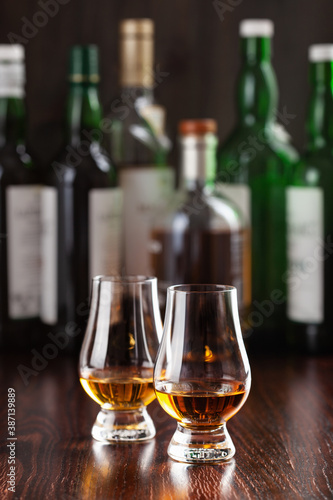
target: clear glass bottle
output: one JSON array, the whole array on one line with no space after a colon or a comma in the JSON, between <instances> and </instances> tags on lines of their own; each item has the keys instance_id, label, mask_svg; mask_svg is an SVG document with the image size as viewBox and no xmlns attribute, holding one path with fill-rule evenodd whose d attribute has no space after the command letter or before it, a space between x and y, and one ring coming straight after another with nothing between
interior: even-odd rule
<instances>
[{"instance_id":1,"label":"clear glass bottle","mask_svg":"<svg viewBox=\"0 0 333 500\"><path fill-rule=\"evenodd\" d=\"M237 103L239 119L237 126L225 143L220 146L218 153L217 181L219 181L219 190L235 202L251 222L252 232L252 311L249 317L250 326L254 328L254 333L249 340L259 348L266 347L270 350L273 345L284 344L284 334L286 323L286 284L284 278L287 266L286 247L286 204L285 191L291 176L292 167L298 159L298 154L276 126L276 112L278 104L278 88L275 74L271 61L271 39L275 28L270 20L243 20L240 25L242 68L238 79L237 96Z\"/></svg>"},{"instance_id":2,"label":"clear glass bottle","mask_svg":"<svg viewBox=\"0 0 333 500\"><path fill-rule=\"evenodd\" d=\"M92 45L72 47L70 57L69 86L66 120L67 139L63 150L48 172L42 194L43 220L42 255L42 319L49 329L61 336L66 348L79 348L88 315L88 301L92 275L120 273L120 257L121 193L117 185L117 176L114 166L101 145L103 135L101 131L102 111L98 93L99 72L98 67L98 48Z\"/></svg>"},{"instance_id":3,"label":"clear glass bottle","mask_svg":"<svg viewBox=\"0 0 333 500\"><path fill-rule=\"evenodd\" d=\"M167 154L171 146L170 140L165 136L165 109L156 103L154 96L154 88L158 82L156 81L153 67L154 51L154 25L152 19L125 19L120 24L119 32L120 38L120 95L111 103L111 113L110 152L120 172L120 183L124 193L124 273L129 274L149 274L149 258L147 250L147 243L149 236L149 221L152 213L165 207L167 199L175 184L174 170L167 166Z\"/></svg>"},{"instance_id":4,"label":"clear glass bottle","mask_svg":"<svg viewBox=\"0 0 333 500\"><path fill-rule=\"evenodd\" d=\"M25 118L24 87L25 81L24 48L19 45L0 45L0 334L7 346L13 346L17 349L27 347L38 342L38 325L40 293L40 258L39 249L40 233L40 193L39 178L25 147Z\"/></svg>"},{"instance_id":5,"label":"clear glass bottle","mask_svg":"<svg viewBox=\"0 0 333 500\"><path fill-rule=\"evenodd\" d=\"M332 329L333 325L332 292L333 282L333 262L331 244L333 229L333 199L332 195L333 175L333 45L313 45L309 50L311 90L307 122L307 144L305 154L295 169L291 184L287 191L288 245L288 295L289 341L297 350L315 353L332 351L333 343Z\"/></svg>"},{"instance_id":6,"label":"clear glass bottle","mask_svg":"<svg viewBox=\"0 0 333 500\"><path fill-rule=\"evenodd\" d=\"M181 203L161 216L153 224L150 246L152 270L159 280L162 302L165 302L166 290L168 286L182 283L193 284L204 283L233 285L237 288L240 312L244 320L246 310L250 304L250 241L249 228L234 204L221 196L215 194L209 186L215 177L217 137L216 135L217 125L214 120L186 120L179 123L181 158L181 170L180 174L182 186Z\"/></svg>"}]
</instances>

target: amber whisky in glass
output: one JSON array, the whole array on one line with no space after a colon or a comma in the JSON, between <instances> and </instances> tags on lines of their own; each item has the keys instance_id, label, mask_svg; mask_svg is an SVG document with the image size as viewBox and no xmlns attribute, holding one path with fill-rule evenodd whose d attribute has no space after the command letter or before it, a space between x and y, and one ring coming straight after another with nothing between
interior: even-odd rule
<instances>
[{"instance_id":1,"label":"amber whisky in glass","mask_svg":"<svg viewBox=\"0 0 333 500\"><path fill-rule=\"evenodd\" d=\"M184 384L171 384L169 388L167 383L165 387L161 386L156 392L157 399L164 410L171 416L180 422L185 426L194 426L215 427L221 425L233 416L243 404L247 396L247 392L243 383L234 382L219 380L207 382L191 381ZM218 385L222 384L222 392L211 392L211 387L214 383Z\"/></svg>"},{"instance_id":2,"label":"amber whisky in glass","mask_svg":"<svg viewBox=\"0 0 333 500\"><path fill-rule=\"evenodd\" d=\"M89 373L83 373L84 377L80 377L80 381L86 393L97 403L101 405L110 405L110 408L122 410L128 409L133 410L150 404L155 398L155 394L153 386L153 369L144 369L139 375L137 371L130 368L125 370L112 370L108 369L102 370L94 370Z\"/></svg>"},{"instance_id":3,"label":"amber whisky in glass","mask_svg":"<svg viewBox=\"0 0 333 500\"><path fill-rule=\"evenodd\" d=\"M103 442L126 441L141 441L152 438L155 434L155 428L146 408L155 398L153 383L153 367L162 331L162 327L158 304L157 287L157 279L142 276L124 277L101 277L93 279L92 299L89 319L80 357L80 381L85 391L95 402L101 406L101 410L92 429L92 435L95 439Z\"/></svg>"},{"instance_id":4,"label":"amber whisky in glass","mask_svg":"<svg viewBox=\"0 0 333 500\"><path fill-rule=\"evenodd\" d=\"M251 379L250 369L240 327L237 305L237 293L235 287L219 285L177 285L168 288L167 306L163 336L154 372L154 385L158 401L164 410L177 421L177 429L168 447L168 455L177 461L193 463L216 462L231 459L235 452L235 448L226 427L226 422L238 412L245 402L250 389Z\"/></svg>"}]
</instances>

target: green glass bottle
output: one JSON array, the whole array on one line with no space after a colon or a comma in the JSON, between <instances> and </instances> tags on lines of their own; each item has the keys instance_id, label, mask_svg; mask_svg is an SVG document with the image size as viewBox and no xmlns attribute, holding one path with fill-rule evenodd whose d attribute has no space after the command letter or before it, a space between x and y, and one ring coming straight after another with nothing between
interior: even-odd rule
<instances>
[{"instance_id":1,"label":"green glass bottle","mask_svg":"<svg viewBox=\"0 0 333 500\"><path fill-rule=\"evenodd\" d=\"M288 317L290 321L289 338L291 344L299 350L315 353L333 350L333 317L332 298L333 276L333 248L332 244L333 226L333 171L332 167L333 161L333 45L315 45L309 48L311 92L307 122L307 146L304 156L295 169L291 185L287 191L288 244Z\"/></svg>"},{"instance_id":2,"label":"green glass bottle","mask_svg":"<svg viewBox=\"0 0 333 500\"><path fill-rule=\"evenodd\" d=\"M15 349L26 348L38 341L39 295L40 297L39 278L40 199L40 190L37 173L26 150L25 141L25 116L24 93L25 74L24 61L24 48L19 45L0 45L0 331L6 346L15 346Z\"/></svg>"},{"instance_id":3,"label":"green glass bottle","mask_svg":"<svg viewBox=\"0 0 333 500\"><path fill-rule=\"evenodd\" d=\"M120 272L120 253L121 193L118 187L115 168L102 148L103 135L101 127L103 117L98 92L99 73L98 66L98 48L91 46L73 46L70 57L69 88L66 119L67 145L49 170L42 195L42 221L43 225L42 248L42 320L52 333L56 333L66 348L79 347L88 317L88 302L91 278L100 274L114 274Z\"/></svg>"},{"instance_id":4,"label":"green glass bottle","mask_svg":"<svg viewBox=\"0 0 333 500\"><path fill-rule=\"evenodd\" d=\"M278 89L275 74L271 62L271 38L273 34L273 23L268 20L244 20L240 26L242 65L237 87L238 123L235 129L225 143L220 146L218 153L218 169L217 182L219 191L236 203L252 226L252 309L248 319L249 326L254 330L249 342L264 348L282 343L285 334L286 285L283 277L286 271L286 234L285 189L291 174L291 165L298 160L297 152L276 131L276 111L278 103Z\"/></svg>"}]
</instances>

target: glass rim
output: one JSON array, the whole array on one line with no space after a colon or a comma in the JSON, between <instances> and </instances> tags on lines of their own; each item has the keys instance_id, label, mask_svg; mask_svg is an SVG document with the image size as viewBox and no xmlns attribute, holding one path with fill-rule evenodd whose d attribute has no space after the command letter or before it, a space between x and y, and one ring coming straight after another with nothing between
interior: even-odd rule
<instances>
[{"instance_id":1,"label":"glass rim","mask_svg":"<svg viewBox=\"0 0 333 500\"><path fill-rule=\"evenodd\" d=\"M157 278L153 276L139 275L123 275L125 276L117 275L98 275L92 278L92 282L107 282L117 284L127 285L136 284L145 284L157 282Z\"/></svg>"},{"instance_id":2,"label":"glass rim","mask_svg":"<svg viewBox=\"0 0 333 500\"><path fill-rule=\"evenodd\" d=\"M172 293L195 294L211 294L213 293L218 294L222 294L231 293L236 290L236 287L230 285L212 284L206 283L208 284L183 284L175 285L168 287L168 293Z\"/></svg>"}]
</instances>

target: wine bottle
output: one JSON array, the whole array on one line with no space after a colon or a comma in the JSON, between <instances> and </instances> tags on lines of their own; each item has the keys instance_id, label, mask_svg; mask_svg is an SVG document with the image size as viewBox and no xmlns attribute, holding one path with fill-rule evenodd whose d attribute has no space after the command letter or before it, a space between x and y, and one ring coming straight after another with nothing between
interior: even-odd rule
<instances>
[{"instance_id":1,"label":"wine bottle","mask_svg":"<svg viewBox=\"0 0 333 500\"><path fill-rule=\"evenodd\" d=\"M304 156L295 169L291 185L287 190L288 244L288 296L289 340L292 346L299 350L314 353L327 352L333 348L333 310L332 305L333 261L331 245L333 230L333 198L332 194L333 178L333 59L333 45L312 45L309 50L311 90L307 122L307 146Z\"/></svg>"},{"instance_id":2,"label":"wine bottle","mask_svg":"<svg viewBox=\"0 0 333 500\"><path fill-rule=\"evenodd\" d=\"M25 119L24 86L25 81L24 48L19 45L0 45L0 215L0 331L2 339L7 346L15 346L15 349L26 348L38 341L38 326L40 291L39 243L40 239L40 189L37 172L26 149L25 142Z\"/></svg>"},{"instance_id":3,"label":"wine bottle","mask_svg":"<svg viewBox=\"0 0 333 500\"><path fill-rule=\"evenodd\" d=\"M243 62L238 81L237 100L239 119L237 126L225 143L220 146L218 153L218 172L217 179L220 191L236 203L252 226L252 309L248 319L250 326L255 330L248 342L258 346L271 348L275 345L283 345L286 322L285 310L286 306L286 289L285 276L287 264L286 249L286 208L285 192L291 173L291 168L298 159L298 154L281 133L277 133L275 112L278 104L278 89L275 75L271 60L271 39L274 27L270 20L243 20L240 25L241 49Z\"/></svg>"},{"instance_id":4,"label":"wine bottle","mask_svg":"<svg viewBox=\"0 0 333 500\"><path fill-rule=\"evenodd\" d=\"M154 97L154 88L158 82L154 78L153 63L154 25L152 19L125 19L120 24L120 95L112 101L110 117L112 121L110 137L110 150L119 170L120 176L120 183L124 193L124 272L128 274L150 274L149 257L147 247L150 219L154 212L166 206L169 195L174 187L175 182L173 169L167 167L167 153L172 145L165 134L165 109L156 103Z\"/></svg>"},{"instance_id":5,"label":"wine bottle","mask_svg":"<svg viewBox=\"0 0 333 500\"><path fill-rule=\"evenodd\" d=\"M56 332L66 348L79 346L88 316L88 301L91 277L100 274L117 274L120 270L120 251L121 193L117 185L116 170L100 144L104 137L101 131L102 113L98 92L99 73L98 64L98 50L95 45L73 47L70 54L69 91L67 106L67 145L49 170L42 196L42 218L43 226L42 249L42 319L52 332Z\"/></svg>"},{"instance_id":6,"label":"wine bottle","mask_svg":"<svg viewBox=\"0 0 333 500\"><path fill-rule=\"evenodd\" d=\"M236 286L238 293L238 302L242 318L246 320L245 313L251 301L250 290L251 283L250 270L250 239L249 230L240 212L233 203L215 193L210 186L216 174L217 123L212 119L205 120L185 120L180 122L179 127L181 152L180 173L181 183L180 204L160 216L154 221L149 248L151 254L153 273L159 280L160 293L163 305L167 287L179 283L221 283Z\"/></svg>"}]
</instances>

